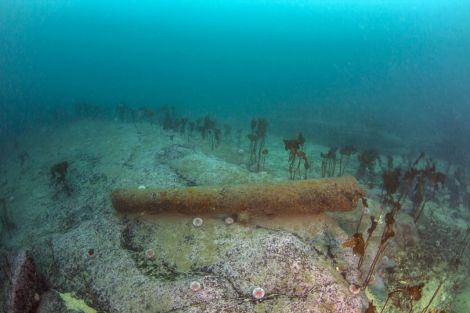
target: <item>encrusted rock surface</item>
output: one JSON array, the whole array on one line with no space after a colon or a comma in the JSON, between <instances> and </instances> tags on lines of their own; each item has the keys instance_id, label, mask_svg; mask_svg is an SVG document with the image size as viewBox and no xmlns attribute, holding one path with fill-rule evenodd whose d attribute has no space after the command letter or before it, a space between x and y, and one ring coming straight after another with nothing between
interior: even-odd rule
<instances>
[{"instance_id":1,"label":"encrusted rock surface","mask_svg":"<svg viewBox=\"0 0 470 313\"><path fill-rule=\"evenodd\" d=\"M271 174L249 172L241 167L184 147L184 139L170 136L151 125L96 124L92 122L85 122L59 132L47 132L30 138L31 167L20 175L13 161L5 166L5 176L9 180L8 189L14 196L8 203L19 228L8 241L9 246L30 248L50 287L63 294L70 293L98 311L108 313L137 313L282 312L312 312L359 313L363 309L364 293L353 294L347 289L353 280L346 273L358 263L349 249L343 249L341 245L348 237L334 220L321 215L310 215L297 218L266 216L251 220L240 219L229 225L224 222L226 215L198 216L204 220L202 226L196 228L191 221L197 216L126 216L115 214L109 195L114 188L161 187L181 187L196 184L244 183L273 181ZM57 192L49 184L48 167L62 159L70 162L70 182L75 190L70 196L52 197ZM64 308L59 299L49 294L41 295L43 301L40 310L61 312ZM280 171L272 177L287 176L285 150L270 149L273 157L279 153ZM266 295L261 301L253 299L252 292L255 287L264 288ZM190 287L195 280L203 286L201 290L193 291ZM145 254L150 248L154 253Z\"/></svg>"},{"instance_id":2,"label":"encrusted rock surface","mask_svg":"<svg viewBox=\"0 0 470 313\"><path fill-rule=\"evenodd\" d=\"M54 291L48 291L41 296L41 300L36 313L73 313L73 311L68 309L58 293Z\"/></svg>"},{"instance_id":3,"label":"encrusted rock surface","mask_svg":"<svg viewBox=\"0 0 470 313\"><path fill-rule=\"evenodd\" d=\"M9 265L11 283L6 305L6 313L33 313L39 302L40 298L39 294L40 290L40 281L36 270L36 266L32 256L28 252L23 250L23 251L16 252L7 257Z\"/></svg>"},{"instance_id":4,"label":"encrusted rock surface","mask_svg":"<svg viewBox=\"0 0 470 313\"><path fill-rule=\"evenodd\" d=\"M266 173L253 173L241 167L224 161L213 156L209 156L199 152L185 155L178 154L177 157L169 162L171 168L177 172L180 176L196 185L222 185L233 184L256 183L267 182L272 181L272 177Z\"/></svg>"},{"instance_id":5,"label":"encrusted rock surface","mask_svg":"<svg viewBox=\"0 0 470 313\"><path fill-rule=\"evenodd\" d=\"M225 225L223 217L203 217L205 223L200 227L193 227L191 217L181 216L146 217L128 219L121 222L106 220L85 225L58 238L54 243L61 260L59 266L65 272L52 278L53 282L63 290L80 290L79 295L92 301L95 307L107 312L288 312L361 312L363 305L363 293L354 296L348 289L349 283L335 268L335 264L353 268L355 260L348 251L341 248L339 242L332 242L321 237L347 238L334 221L324 216L308 218L309 223L317 222L309 233L270 228L253 224L243 225L237 224ZM251 294L255 287L262 287L266 293L265 297L257 302ZM194 292L190 287L192 281L200 282L202 289ZM86 250L90 247L94 248L95 256L89 257ZM145 253L151 248L155 255ZM275 220L270 226L276 226ZM70 278L64 280L64 275Z\"/></svg>"}]
</instances>

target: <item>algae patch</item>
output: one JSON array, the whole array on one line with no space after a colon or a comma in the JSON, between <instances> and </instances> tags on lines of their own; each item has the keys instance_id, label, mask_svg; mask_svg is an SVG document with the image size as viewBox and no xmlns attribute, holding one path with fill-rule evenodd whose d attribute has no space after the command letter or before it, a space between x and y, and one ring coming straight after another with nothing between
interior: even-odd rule
<instances>
[{"instance_id":1,"label":"algae patch","mask_svg":"<svg viewBox=\"0 0 470 313\"><path fill-rule=\"evenodd\" d=\"M68 309L74 311L80 311L84 313L97 313L97 311L89 306L81 299L74 298L71 293L59 293L59 294L61 298L64 302L67 308Z\"/></svg>"}]
</instances>

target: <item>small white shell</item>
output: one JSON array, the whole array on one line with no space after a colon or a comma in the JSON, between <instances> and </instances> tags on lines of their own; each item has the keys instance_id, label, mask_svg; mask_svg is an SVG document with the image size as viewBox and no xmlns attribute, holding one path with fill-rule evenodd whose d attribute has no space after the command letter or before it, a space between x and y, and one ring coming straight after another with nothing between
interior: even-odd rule
<instances>
[{"instance_id":1,"label":"small white shell","mask_svg":"<svg viewBox=\"0 0 470 313\"><path fill-rule=\"evenodd\" d=\"M230 225L234 223L234 219L233 218L229 216L230 217L226 217L225 220L225 224Z\"/></svg>"},{"instance_id":2,"label":"small white shell","mask_svg":"<svg viewBox=\"0 0 470 313\"><path fill-rule=\"evenodd\" d=\"M138 188L139 190L143 190L147 188L146 187L145 185L139 185Z\"/></svg>"}]
</instances>

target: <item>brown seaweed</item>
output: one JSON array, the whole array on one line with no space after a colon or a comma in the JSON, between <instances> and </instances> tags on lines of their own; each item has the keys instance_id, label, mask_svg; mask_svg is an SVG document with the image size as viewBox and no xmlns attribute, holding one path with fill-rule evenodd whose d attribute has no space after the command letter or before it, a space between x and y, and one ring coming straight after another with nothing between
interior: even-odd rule
<instances>
[{"instance_id":1,"label":"brown seaweed","mask_svg":"<svg viewBox=\"0 0 470 313\"><path fill-rule=\"evenodd\" d=\"M433 294L425 308L420 312L422 313L426 313L429 308L437 295L439 292L443 284L443 281L441 281Z\"/></svg>"},{"instance_id":2,"label":"brown seaweed","mask_svg":"<svg viewBox=\"0 0 470 313\"><path fill-rule=\"evenodd\" d=\"M384 172L382 176L383 180L383 184L382 188L385 193L384 197L390 199L390 197L398 191L400 184L400 179L401 171L398 167L394 169L388 170Z\"/></svg>"},{"instance_id":3,"label":"brown seaweed","mask_svg":"<svg viewBox=\"0 0 470 313\"><path fill-rule=\"evenodd\" d=\"M367 231L368 235L365 242L364 246L364 250L366 250L368 246L370 239L372 236L377 227L378 223L374 216L372 216L370 217L371 221L371 224L368 230ZM364 259L364 255L362 255L358 263L358 269L360 269L363 263Z\"/></svg>"},{"instance_id":4,"label":"brown seaweed","mask_svg":"<svg viewBox=\"0 0 470 313\"><path fill-rule=\"evenodd\" d=\"M307 180L307 175L310 164L307 157L305 152L303 151L305 142L305 139L302 133L299 133L296 139L283 139L285 150L289 152L288 163L289 161L289 169L290 179L294 180L298 172L299 177L303 177L302 176L301 164L303 163L304 173L303 178ZM295 165L297 160L297 167Z\"/></svg>"},{"instance_id":5,"label":"brown seaweed","mask_svg":"<svg viewBox=\"0 0 470 313\"><path fill-rule=\"evenodd\" d=\"M376 310L376 306L373 305L373 302L369 302L369 304L367 308L364 313L374 313L378 312Z\"/></svg>"},{"instance_id":6,"label":"brown seaweed","mask_svg":"<svg viewBox=\"0 0 470 313\"><path fill-rule=\"evenodd\" d=\"M446 180L446 175L442 173L437 171L434 163L427 159L427 164L425 168L418 171L417 177L417 181L414 189L412 201L413 201L413 214L415 223L417 222L423 212L428 199L433 198L435 194L435 192L441 188ZM428 191L429 187L432 190Z\"/></svg>"},{"instance_id":7,"label":"brown seaweed","mask_svg":"<svg viewBox=\"0 0 470 313\"><path fill-rule=\"evenodd\" d=\"M385 226L381 238L379 247L374 257L370 267L365 281L364 286L368 285L371 279L378 261L380 257L384 251L387 245L388 240L392 238L395 234L393 228L395 221L394 212L388 212L385 217Z\"/></svg>"},{"instance_id":8,"label":"brown seaweed","mask_svg":"<svg viewBox=\"0 0 470 313\"><path fill-rule=\"evenodd\" d=\"M203 140L208 140L212 151L219 146L221 141L221 131L217 124L217 121L207 115L204 117L199 119L197 123L197 129L200 133Z\"/></svg>"},{"instance_id":9,"label":"brown seaweed","mask_svg":"<svg viewBox=\"0 0 470 313\"><path fill-rule=\"evenodd\" d=\"M410 304L410 308L408 312L411 313L413 309L413 302L419 301L422 297L422 290L425 284L421 283L416 285L411 285L399 288L389 292L386 300L380 312L381 313L384 311L390 299L395 296L399 294L403 295L404 296L404 300Z\"/></svg>"},{"instance_id":10,"label":"brown seaweed","mask_svg":"<svg viewBox=\"0 0 470 313\"><path fill-rule=\"evenodd\" d=\"M337 148L335 147L331 147L327 153L320 153L320 158L321 156L322 162L321 173L322 177L333 177L335 173L336 169L336 165L337 159L336 154Z\"/></svg>"},{"instance_id":11,"label":"brown seaweed","mask_svg":"<svg viewBox=\"0 0 470 313\"><path fill-rule=\"evenodd\" d=\"M377 152L374 150L368 150L364 151L358 155L359 166L356 172L356 176L358 179L362 179L366 178L366 173L369 183L372 183L372 179L375 175L375 168L376 162L379 156Z\"/></svg>"},{"instance_id":12,"label":"brown seaweed","mask_svg":"<svg viewBox=\"0 0 470 313\"><path fill-rule=\"evenodd\" d=\"M344 175L344 172L347 165L352 154L356 153L356 149L355 146L351 145L347 145L349 146L343 146L340 150L339 171L338 176L340 176Z\"/></svg>"},{"instance_id":13,"label":"brown seaweed","mask_svg":"<svg viewBox=\"0 0 470 313\"><path fill-rule=\"evenodd\" d=\"M267 153L262 154L265 150L265 142L267 133L268 125L268 121L264 118L259 118L257 119L252 119L250 124L251 132L247 136L250 141L250 158L248 166L251 170L253 167L257 173L263 170Z\"/></svg>"},{"instance_id":14,"label":"brown seaweed","mask_svg":"<svg viewBox=\"0 0 470 313\"><path fill-rule=\"evenodd\" d=\"M362 208L360 218L356 228L356 233L359 232L360 227L362 223L362 220L364 215L368 210L368 205L366 197L362 197L361 200L362 204Z\"/></svg>"},{"instance_id":15,"label":"brown seaweed","mask_svg":"<svg viewBox=\"0 0 470 313\"><path fill-rule=\"evenodd\" d=\"M358 256L363 257L365 252L365 242L362 233L357 233L353 234L352 238L348 240L341 245L344 247L348 247L352 248L354 254Z\"/></svg>"}]
</instances>

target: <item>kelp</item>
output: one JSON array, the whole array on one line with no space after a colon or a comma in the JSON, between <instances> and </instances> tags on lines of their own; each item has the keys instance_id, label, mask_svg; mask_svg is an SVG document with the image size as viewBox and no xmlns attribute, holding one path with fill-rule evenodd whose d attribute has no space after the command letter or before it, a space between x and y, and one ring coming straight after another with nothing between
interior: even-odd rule
<instances>
[{"instance_id":1,"label":"kelp","mask_svg":"<svg viewBox=\"0 0 470 313\"><path fill-rule=\"evenodd\" d=\"M331 147L327 153L320 153L320 156L322 160L321 171L321 176L324 177L332 177L335 175L337 158L336 155L337 148L335 147Z\"/></svg>"},{"instance_id":2,"label":"kelp","mask_svg":"<svg viewBox=\"0 0 470 313\"><path fill-rule=\"evenodd\" d=\"M380 243L372 262L369 269L368 273L364 282L364 286L369 285L371 279L378 261L380 257L385 250L386 247L389 240L395 236L395 233L393 229L395 222L395 218L394 213L390 212L385 215L385 226L381 238Z\"/></svg>"},{"instance_id":3,"label":"kelp","mask_svg":"<svg viewBox=\"0 0 470 313\"><path fill-rule=\"evenodd\" d=\"M307 179L307 174L310 167L310 164L304 150L305 139L302 133L299 133L296 139L283 139L285 150L289 152L288 163L289 161L289 173L291 181L295 179L297 173L299 178L303 176L304 179ZM302 174L302 167L304 172L302 176Z\"/></svg>"},{"instance_id":4,"label":"kelp","mask_svg":"<svg viewBox=\"0 0 470 313\"><path fill-rule=\"evenodd\" d=\"M374 150L368 150L361 152L358 156L359 166L356 173L356 178L361 179L365 177L366 173L369 173L369 176L373 176L375 174L375 170L374 168L377 160L379 156L377 152Z\"/></svg>"},{"instance_id":5,"label":"kelp","mask_svg":"<svg viewBox=\"0 0 470 313\"><path fill-rule=\"evenodd\" d=\"M352 238L348 240L341 245L344 247L348 247L352 248L354 254L360 256L361 258L364 256L365 250L365 242L362 233L356 233L354 234L353 234Z\"/></svg>"},{"instance_id":6,"label":"kelp","mask_svg":"<svg viewBox=\"0 0 470 313\"><path fill-rule=\"evenodd\" d=\"M197 129L201 135L202 139L208 141L212 151L219 146L221 142L221 131L216 120L207 115L197 121Z\"/></svg>"},{"instance_id":7,"label":"kelp","mask_svg":"<svg viewBox=\"0 0 470 313\"><path fill-rule=\"evenodd\" d=\"M370 226L367 231L368 234L364 245L364 251L367 249L369 242L373 234L377 227L378 223L378 222L373 215L370 218L371 222ZM358 263L358 269L360 270L364 260L364 253L360 258L359 262Z\"/></svg>"},{"instance_id":8,"label":"kelp","mask_svg":"<svg viewBox=\"0 0 470 313\"><path fill-rule=\"evenodd\" d=\"M268 121L264 118L259 118L257 119L252 119L250 125L251 131L247 136L250 142L250 157L248 167L255 170L257 173L263 170L268 149L265 149L265 144L268 127Z\"/></svg>"},{"instance_id":9,"label":"kelp","mask_svg":"<svg viewBox=\"0 0 470 313\"><path fill-rule=\"evenodd\" d=\"M338 176L343 176L351 155L356 153L356 149L355 146L351 145L346 145L348 146L344 146L340 149L339 170Z\"/></svg>"},{"instance_id":10,"label":"kelp","mask_svg":"<svg viewBox=\"0 0 470 313\"><path fill-rule=\"evenodd\" d=\"M373 302L369 302L369 304L364 313L374 313L378 312L376 310L376 306L373 305Z\"/></svg>"},{"instance_id":11,"label":"kelp","mask_svg":"<svg viewBox=\"0 0 470 313\"><path fill-rule=\"evenodd\" d=\"M408 313L411 313L413 309L413 303L419 301L422 297L422 290L424 286L424 283L419 283L421 284L407 286L398 288L388 293L387 299L386 300L380 312L380 313L384 312L385 309L388 303L391 298L398 295L403 295L401 296L405 299L402 300L409 304L409 308L410 306Z\"/></svg>"}]
</instances>

